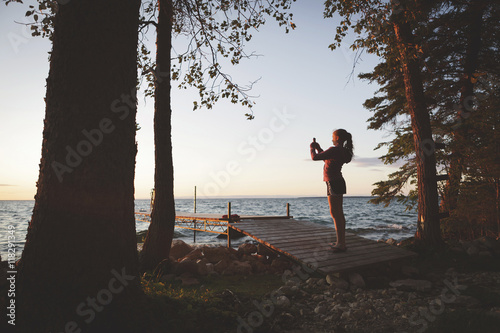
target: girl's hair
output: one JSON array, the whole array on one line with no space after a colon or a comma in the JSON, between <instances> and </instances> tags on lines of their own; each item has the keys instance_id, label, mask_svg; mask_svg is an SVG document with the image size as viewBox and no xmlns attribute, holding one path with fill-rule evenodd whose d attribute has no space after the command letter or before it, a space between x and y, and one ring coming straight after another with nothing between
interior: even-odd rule
<instances>
[{"instance_id":1,"label":"girl's hair","mask_svg":"<svg viewBox=\"0 0 500 333\"><path fill-rule=\"evenodd\" d=\"M347 162L345 163L349 163L352 160L354 147L353 146L352 135L344 129L338 129L333 132L336 133L339 138L339 139L341 146L345 148L348 152L349 156L347 156Z\"/></svg>"}]
</instances>

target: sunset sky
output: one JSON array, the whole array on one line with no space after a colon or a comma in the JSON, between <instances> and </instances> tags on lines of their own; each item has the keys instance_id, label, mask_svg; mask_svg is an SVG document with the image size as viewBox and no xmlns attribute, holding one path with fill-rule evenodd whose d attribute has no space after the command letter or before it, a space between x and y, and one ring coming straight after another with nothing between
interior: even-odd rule
<instances>
[{"instance_id":1,"label":"sunset sky","mask_svg":"<svg viewBox=\"0 0 500 333\"><path fill-rule=\"evenodd\" d=\"M193 89L181 90L174 87L172 91L174 168L176 198L191 197L196 185L199 197L262 196L325 196L326 190L322 177L323 162L310 160L309 145L314 136L324 149L331 145L331 132L337 128L344 128L353 134L355 149L355 160L344 166L343 173L348 185L348 195L370 195L374 183L384 178L396 168L384 165L377 158L386 151L374 149L378 143L389 140L388 133L367 130L367 120L372 114L361 106L365 100L373 95L377 87L355 78L349 81L354 55L346 43L342 49L331 51L327 46L332 43L338 19L323 19L323 1L311 0L298 2L292 9L297 28L288 34L271 19L260 31L255 31L247 49L263 56L243 61L240 65L224 68L242 85L260 78L250 94L255 96L254 121L245 120L246 108L223 101L215 105L214 109L191 111L198 92ZM14 22L26 22L24 14L28 5L1 5L0 12L0 143L0 200L34 199L41 152L44 112L45 80L48 73L48 53L51 44L45 39L31 37L25 26ZM136 161L135 198L147 198L154 184L153 99L146 99L139 93L137 121L142 129L137 132L138 150ZM370 71L377 62L376 57L365 55L355 69L356 73ZM151 49L154 49L154 36L150 36ZM174 40L174 48L181 45Z\"/></svg>"}]
</instances>

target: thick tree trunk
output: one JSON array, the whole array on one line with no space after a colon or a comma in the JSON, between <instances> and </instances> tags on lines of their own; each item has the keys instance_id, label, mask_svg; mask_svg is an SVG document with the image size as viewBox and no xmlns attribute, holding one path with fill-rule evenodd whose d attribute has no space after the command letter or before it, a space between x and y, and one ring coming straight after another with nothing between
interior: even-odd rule
<instances>
[{"instance_id":1,"label":"thick tree trunk","mask_svg":"<svg viewBox=\"0 0 500 333\"><path fill-rule=\"evenodd\" d=\"M434 142L432 138L432 134L429 113L426 106L419 64L415 54L413 37L409 23L400 18L393 21L393 25L396 36L404 79L405 89L405 93L410 114L416 154L418 191L418 225L417 232L415 237L431 245L440 245L442 242L439 220L439 211L438 196L436 178L436 161L434 153Z\"/></svg>"},{"instance_id":2,"label":"thick tree trunk","mask_svg":"<svg viewBox=\"0 0 500 333\"><path fill-rule=\"evenodd\" d=\"M47 80L46 109L40 170L34 211L28 230L25 248L18 267L17 326L20 332L85 332L116 331L123 328L118 324L126 322L121 312L141 296L135 233L134 195L136 88L137 75L136 70L138 20L140 1L136 0L79 0L60 5L55 21L49 76Z\"/></svg>"},{"instance_id":3,"label":"thick tree trunk","mask_svg":"<svg viewBox=\"0 0 500 333\"><path fill-rule=\"evenodd\" d=\"M151 222L141 255L142 269L154 268L162 260L168 258L174 232L175 218L174 188L171 131L171 101L170 97L171 85L170 81L171 41L173 8L171 0L158 0L159 12L157 30L157 50L156 65L154 130L155 144L155 198L151 215Z\"/></svg>"},{"instance_id":4,"label":"thick tree trunk","mask_svg":"<svg viewBox=\"0 0 500 333\"><path fill-rule=\"evenodd\" d=\"M450 163L448 172L449 178L445 186L443 205L447 211L452 211L456 209L458 200L460 183L462 178L464 157L462 153L466 144L468 133L466 121L473 107L474 85L474 74L478 66L479 54L481 47L481 37L483 16L485 5L483 1L478 1L471 4L470 15L470 21L468 25L467 44L464 66L464 72L461 85L460 100L458 107L457 122L454 127L452 148Z\"/></svg>"}]
</instances>

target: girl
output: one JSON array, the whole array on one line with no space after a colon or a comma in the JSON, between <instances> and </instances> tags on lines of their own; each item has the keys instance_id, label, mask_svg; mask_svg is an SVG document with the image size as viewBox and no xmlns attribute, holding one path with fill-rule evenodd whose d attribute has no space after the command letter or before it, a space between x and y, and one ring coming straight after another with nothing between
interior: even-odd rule
<instances>
[{"instance_id":1,"label":"girl","mask_svg":"<svg viewBox=\"0 0 500 333\"><path fill-rule=\"evenodd\" d=\"M343 211L343 196L346 192L346 184L341 172L342 164L351 162L353 155L353 148L352 135L344 129L338 129L333 132L332 139L334 146L324 151L315 140L310 144L311 158L314 160L324 160L324 165L323 180L326 182L328 199L331 215L334 221L336 232L337 242L330 245L334 252L342 252L346 251L345 228L346 223Z\"/></svg>"}]
</instances>

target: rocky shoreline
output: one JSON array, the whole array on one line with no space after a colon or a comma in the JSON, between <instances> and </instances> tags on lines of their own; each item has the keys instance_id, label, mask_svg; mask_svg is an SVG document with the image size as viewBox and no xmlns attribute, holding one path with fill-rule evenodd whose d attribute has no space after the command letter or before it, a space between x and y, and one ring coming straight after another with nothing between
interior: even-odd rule
<instances>
[{"instance_id":1,"label":"rocky shoreline","mask_svg":"<svg viewBox=\"0 0 500 333\"><path fill-rule=\"evenodd\" d=\"M248 299L227 289L222 296L230 307L237 309L239 314L237 331L242 332L430 332L442 332L443 328L435 329L455 316L464 317L464 313L471 316L477 316L479 323L469 320L469 325L486 325L479 330L459 324L463 328L462 332L497 332L500 322L500 270L494 267L490 270L472 270L464 266L464 262L472 263L482 261L486 267L500 259L500 241L484 237L474 241L449 244L443 255L447 258L431 259L421 258L398 265L389 264L375 269L326 276L322 277L276 254L264 246L248 243L243 244L237 249L206 246L191 246L179 240L174 241L171 252L171 258L158 267L155 274L161 282L179 281L184 285L196 286L204 276L263 274L281 274L284 285L260 299ZM458 331L450 328L449 332Z\"/></svg>"}]
</instances>

